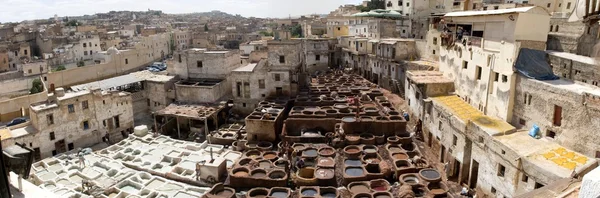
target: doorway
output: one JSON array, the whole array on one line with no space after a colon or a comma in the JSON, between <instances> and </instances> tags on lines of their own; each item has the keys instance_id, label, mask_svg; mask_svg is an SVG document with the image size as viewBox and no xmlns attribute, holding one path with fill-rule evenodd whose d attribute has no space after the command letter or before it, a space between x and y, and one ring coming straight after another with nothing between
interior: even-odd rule
<instances>
[{"instance_id":1,"label":"doorway","mask_svg":"<svg viewBox=\"0 0 600 198\"><path fill-rule=\"evenodd\" d=\"M460 161L456 160L457 159L452 159L454 163L452 163L453 166L448 176L448 180L453 181L459 183L459 174L461 165Z\"/></svg>"},{"instance_id":2,"label":"doorway","mask_svg":"<svg viewBox=\"0 0 600 198\"><path fill-rule=\"evenodd\" d=\"M472 161L471 172L470 176L471 175L470 179L469 186L471 189L475 189L477 187L478 173L478 167L479 165L477 161L473 160Z\"/></svg>"},{"instance_id":3,"label":"doorway","mask_svg":"<svg viewBox=\"0 0 600 198\"><path fill-rule=\"evenodd\" d=\"M562 107L557 105L554 105L554 113L553 122L554 126L561 126L562 118Z\"/></svg>"},{"instance_id":4,"label":"doorway","mask_svg":"<svg viewBox=\"0 0 600 198\"><path fill-rule=\"evenodd\" d=\"M445 145L444 147L441 143L441 151L440 158L440 162L444 163L445 154L446 150Z\"/></svg>"},{"instance_id":5,"label":"doorway","mask_svg":"<svg viewBox=\"0 0 600 198\"><path fill-rule=\"evenodd\" d=\"M66 152L67 151L66 144L64 139L63 139L61 140L60 140L56 142L55 143L55 149L57 154L60 153Z\"/></svg>"}]
</instances>

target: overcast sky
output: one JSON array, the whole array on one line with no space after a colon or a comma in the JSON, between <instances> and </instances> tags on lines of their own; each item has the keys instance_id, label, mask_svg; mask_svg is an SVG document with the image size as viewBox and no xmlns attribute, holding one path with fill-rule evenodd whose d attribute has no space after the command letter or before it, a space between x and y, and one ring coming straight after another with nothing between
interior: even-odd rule
<instances>
[{"instance_id":1,"label":"overcast sky","mask_svg":"<svg viewBox=\"0 0 600 198\"><path fill-rule=\"evenodd\" d=\"M59 16L78 16L88 14L103 13L111 11L121 11L125 10L136 11L144 11L148 9L157 10L161 10L166 13L181 13L202 12L218 10L232 14L239 14L246 17L279 17L296 16L306 14L326 14L344 4L359 4L362 0L0 0L0 22L19 22L24 20L39 19L46 19L52 17L56 14Z\"/></svg>"}]
</instances>

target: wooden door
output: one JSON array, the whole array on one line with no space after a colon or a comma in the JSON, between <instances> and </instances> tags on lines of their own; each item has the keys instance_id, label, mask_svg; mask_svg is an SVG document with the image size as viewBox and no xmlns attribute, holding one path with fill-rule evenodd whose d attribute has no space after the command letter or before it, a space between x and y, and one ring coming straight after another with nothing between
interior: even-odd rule
<instances>
[{"instance_id":1,"label":"wooden door","mask_svg":"<svg viewBox=\"0 0 600 198\"><path fill-rule=\"evenodd\" d=\"M62 140L60 140L56 142L55 143L55 149L57 154L60 153L66 152L67 151L65 141L63 138Z\"/></svg>"},{"instance_id":2,"label":"wooden door","mask_svg":"<svg viewBox=\"0 0 600 198\"><path fill-rule=\"evenodd\" d=\"M554 126L561 126L562 122L562 107L557 105L555 105L554 108L554 113L553 122Z\"/></svg>"}]
</instances>

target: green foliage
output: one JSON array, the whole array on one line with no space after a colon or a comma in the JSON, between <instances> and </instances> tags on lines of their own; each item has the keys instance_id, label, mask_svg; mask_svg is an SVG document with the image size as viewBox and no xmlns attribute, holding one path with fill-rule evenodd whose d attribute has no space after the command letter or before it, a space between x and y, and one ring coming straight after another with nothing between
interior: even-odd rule
<instances>
[{"instance_id":1,"label":"green foliage","mask_svg":"<svg viewBox=\"0 0 600 198\"><path fill-rule=\"evenodd\" d=\"M357 6L357 9L361 12L367 12L371 10L380 9L385 9L386 7L386 2L383 0L370 0L372 1L368 2L366 7L361 5Z\"/></svg>"},{"instance_id":2,"label":"green foliage","mask_svg":"<svg viewBox=\"0 0 600 198\"><path fill-rule=\"evenodd\" d=\"M170 44L170 45L171 52L173 52L177 49L176 48L174 37L175 36L171 35Z\"/></svg>"},{"instance_id":3,"label":"green foliage","mask_svg":"<svg viewBox=\"0 0 600 198\"><path fill-rule=\"evenodd\" d=\"M205 32L209 31L209 29L206 23L204 26L204 30Z\"/></svg>"},{"instance_id":4,"label":"green foliage","mask_svg":"<svg viewBox=\"0 0 600 198\"><path fill-rule=\"evenodd\" d=\"M357 6L357 9L361 12L366 12L370 11L369 8L361 5Z\"/></svg>"},{"instance_id":5,"label":"green foliage","mask_svg":"<svg viewBox=\"0 0 600 198\"><path fill-rule=\"evenodd\" d=\"M85 62L84 61L80 61L77 63L77 67L81 67L85 66Z\"/></svg>"},{"instance_id":6,"label":"green foliage","mask_svg":"<svg viewBox=\"0 0 600 198\"><path fill-rule=\"evenodd\" d=\"M42 83L40 79L37 79L33 80L32 84L32 88L30 90L30 94L40 93L40 92L44 91L44 89Z\"/></svg>"},{"instance_id":7,"label":"green foliage","mask_svg":"<svg viewBox=\"0 0 600 198\"><path fill-rule=\"evenodd\" d=\"M303 33L302 30L301 25L297 24L299 25L295 25L290 28L290 32L292 36L293 37L297 38L301 38L303 37Z\"/></svg>"},{"instance_id":8,"label":"green foliage","mask_svg":"<svg viewBox=\"0 0 600 198\"><path fill-rule=\"evenodd\" d=\"M79 24L77 20L72 20L70 21L69 21L64 25L69 26L79 26Z\"/></svg>"},{"instance_id":9,"label":"green foliage","mask_svg":"<svg viewBox=\"0 0 600 198\"><path fill-rule=\"evenodd\" d=\"M273 36L273 33L270 33L265 31L262 31L258 33L264 36Z\"/></svg>"},{"instance_id":10,"label":"green foliage","mask_svg":"<svg viewBox=\"0 0 600 198\"><path fill-rule=\"evenodd\" d=\"M66 70L65 66L63 65L59 65L58 67L52 70L53 71L59 71Z\"/></svg>"}]
</instances>

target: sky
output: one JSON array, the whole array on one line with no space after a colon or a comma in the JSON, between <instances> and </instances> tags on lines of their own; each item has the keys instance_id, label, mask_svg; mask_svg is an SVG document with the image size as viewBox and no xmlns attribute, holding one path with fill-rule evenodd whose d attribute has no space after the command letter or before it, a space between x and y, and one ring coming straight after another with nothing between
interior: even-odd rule
<instances>
[{"instance_id":1,"label":"sky","mask_svg":"<svg viewBox=\"0 0 600 198\"><path fill-rule=\"evenodd\" d=\"M218 10L232 14L239 14L245 17L271 17L275 18L311 14L326 14L345 4L359 4L363 0L0 0L0 22L19 22L24 20L41 19L47 19L52 17L56 14L61 17L64 16L79 16L87 14L104 13L111 11L120 11L127 10L132 11L161 10L165 13L174 14L181 13L206 12L214 10Z\"/></svg>"}]
</instances>

